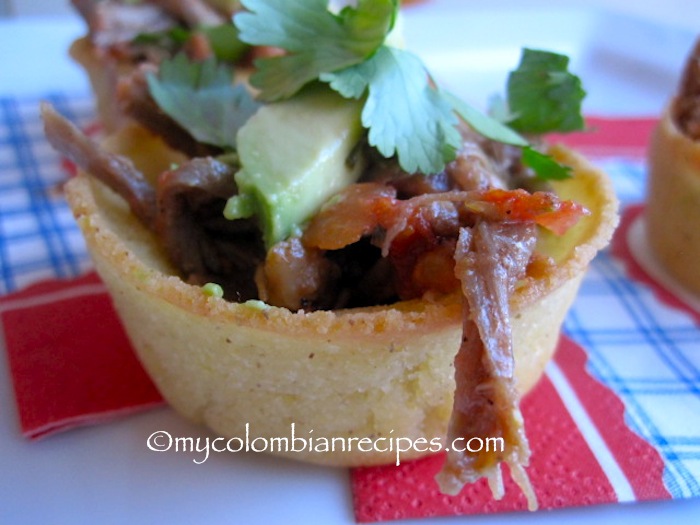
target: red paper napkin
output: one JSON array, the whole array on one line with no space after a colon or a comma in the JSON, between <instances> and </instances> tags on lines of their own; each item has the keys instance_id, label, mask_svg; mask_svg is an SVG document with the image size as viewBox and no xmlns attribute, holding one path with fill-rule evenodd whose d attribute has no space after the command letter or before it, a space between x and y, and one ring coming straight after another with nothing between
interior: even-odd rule
<instances>
[{"instance_id":1,"label":"red paper napkin","mask_svg":"<svg viewBox=\"0 0 700 525\"><path fill-rule=\"evenodd\" d=\"M611 391L589 375L585 370L586 356L582 349L568 338L562 337L553 363L537 386L524 398L521 406L532 451L532 461L527 471L542 509L627 501L671 498L662 481L664 464L656 450L629 429L625 423L623 404ZM469 485L455 498L441 494L433 478L441 467L444 457L438 456L393 466L354 469L351 476L354 498L355 515L358 522L370 522L421 517L503 512L528 509L525 497L509 476L504 474L505 496L501 501L495 501L485 480Z\"/></svg>"},{"instance_id":2,"label":"red paper napkin","mask_svg":"<svg viewBox=\"0 0 700 525\"><path fill-rule=\"evenodd\" d=\"M113 309L105 288L93 272L78 279L62 281L48 281L0 298L0 313L22 432L27 437L32 439L77 426L96 423L162 404L163 400L137 359Z\"/></svg>"},{"instance_id":3,"label":"red paper napkin","mask_svg":"<svg viewBox=\"0 0 700 525\"><path fill-rule=\"evenodd\" d=\"M642 117L637 118L615 119L600 117L587 117L586 122L586 130L582 132L569 133L561 135L554 134L547 136L550 142L570 145L580 152L593 158L616 157L623 157L639 159L645 158L648 143L658 119Z\"/></svg>"}]
</instances>

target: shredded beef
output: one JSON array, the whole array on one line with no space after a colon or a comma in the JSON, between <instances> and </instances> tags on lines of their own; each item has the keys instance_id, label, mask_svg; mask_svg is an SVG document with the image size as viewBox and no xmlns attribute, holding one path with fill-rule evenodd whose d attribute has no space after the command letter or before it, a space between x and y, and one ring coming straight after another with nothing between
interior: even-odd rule
<instances>
[{"instance_id":1,"label":"shredded beef","mask_svg":"<svg viewBox=\"0 0 700 525\"><path fill-rule=\"evenodd\" d=\"M397 190L397 197L400 199L408 199L420 195L430 193L441 193L453 190L455 186L449 175L445 171L431 175L415 174L407 175L389 180L388 183Z\"/></svg>"},{"instance_id":2,"label":"shredded beef","mask_svg":"<svg viewBox=\"0 0 700 525\"><path fill-rule=\"evenodd\" d=\"M693 140L700 140L700 40L698 40L686 63L681 79L679 90L674 102L673 109L675 120L681 131Z\"/></svg>"},{"instance_id":3,"label":"shredded beef","mask_svg":"<svg viewBox=\"0 0 700 525\"><path fill-rule=\"evenodd\" d=\"M362 180L390 185L397 189L398 198L406 199L430 193L443 193L451 191L465 191L482 190L495 188L510 189L523 187L534 191L548 189L535 179L532 171L522 163L521 148L491 140L462 125L460 130L463 140L454 160L447 164L443 171L435 174L407 173L400 168L395 159L384 159L365 144L368 166Z\"/></svg>"},{"instance_id":4,"label":"shredded beef","mask_svg":"<svg viewBox=\"0 0 700 525\"><path fill-rule=\"evenodd\" d=\"M264 247L255 222L249 219L231 220L224 219L223 210L227 199L236 192L233 167L212 158L194 159L171 171L166 172L158 179L157 194L158 214L155 228L160 237L171 260L191 284L202 285L212 281L222 286L226 298L233 301L241 301L258 298L254 278L256 269L264 258Z\"/></svg>"},{"instance_id":5,"label":"shredded beef","mask_svg":"<svg viewBox=\"0 0 700 525\"><path fill-rule=\"evenodd\" d=\"M305 246L299 238L293 237L285 241L279 242L268 251L267 256L256 277L261 299L269 303L288 308L294 311L302 310L306 311L332 307L332 288L337 269L332 262L325 258L319 249Z\"/></svg>"},{"instance_id":6,"label":"shredded beef","mask_svg":"<svg viewBox=\"0 0 700 525\"><path fill-rule=\"evenodd\" d=\"M99 49L129 43L140 34L164 31L176 25L175 19L156 6L143 3L130 3L111 0L96 1L92 0L72 0L72 3L87 23L91 40Z\"/></svg>"},{"instance_id":7,"label":"shredded beef","mask_svg":"<svg viewBox=\"0 0 700 525\"><path fill-rule=\"evenodd\" d=\"M226 22L226 18L202 0L146 0L150 3L160 7L171 15L186 23L189 27L208 26L213 26L222 24Z\"/></svg>"},{"instance_id":8,"label":"shredded beef","mask_svg":"<svg viewBox=\"0 0 700 525\"><path fill-rule=\"evenodd\" d=\"M338 271L333 283L334 296L330 308L335 309L379 305L392 303L399 299L397 291L395 270L388 259L381 257L380 249L373 244L370 237L366 237L342 249L326 252L325 256L334 263Z\"/></svg>"},{"instance_id":9,"label":"shredded beef","mask_svg":"<svg viewBox=\"0 0 700 525\"><path fill-rule=\"evenodd\" d=\"M499 462L504 461L514 470L520 470L528 464L530 451L524 432L514 380L514 364L512 348L509 302L517 280L523 276L536 243L536 229L532 223L494 223L479 221L474 228L465 228L461 230L455 253L455 273L460 281L464 298L462 343L455 360L456 389L453 409L446 442L451 443L458 438L503 438L506 447L502 454L484 449L474 453L457 451L454 446L448 453L446 462L437 478L443 493L457 494L464 485L485 476L497 481L492 487L497 497L502 493ZM530 489L522 487L533 506Z\"/></svg>"},{"instance_id":10,"label":"shredded beef","mask_svg":"<svg viewBox=\"0 0 700 525\"><path fill-rule=\"evenodd\" d=\"M147 227L158 235L172 263L179 269L185 280L194 284L213 282L221 285L227 298L234 301L243 301L257 297L254 275L257 267L265 257L265 250L256 224L250 219L231 221L223 218L223 210L227 199L236 192L233 167L210 157L194 159L160 175L156 189L151 186L140 171L124 156L106 152L46 103L41 107L46 136L51 144L84 171L95 177L125 199L134 215Z\"/></svg>"},{"instance_id":11,"label":"shredded beef","mask_svg":"<svg viewBox=\"0 0 700 525\"><path fill-rule=\"evenodd\" d=\"M132 2L113 0L72 0L73 5L81 15L87 24L89 37L97 54L106 64L114 60L133 64L146 63L157 64L175 53L181 47L194 60L202 60L214 54L208 38L200 32L194 30L184 43L172 39L169 30L176 28L198 29L207 26L218 26L229 22L232 14L229 7L217 9L202 0L149 0L142 2Z\"/></svg>"},{"instance_id":12,"label":"shredded beef","mask_svg":"<svg viewBox=\"0 0 700 525\"><path fill-rule=\"evenodd\" d=\"M146 226L151 228L155 225L156 205L156 197L154 189L128 158L106 152L68 120L56 112L53 107L46 103L41 105L41 113L47 138L53 147L62 153L84 171L90 174L111 188L128 203L132 212Z\"/></svg>"},{"instance_id":13,"label":"shredded beef","mask_svg":"<svg viewBox=\"0 0 700 525\"><path fill-rule=\"evenodd\" d=\"M508 187L506 179L499 173L495 170L491 160L486 154L484 150L478 142L471 140L465 140L462 146L458 152L455 160L448 164L445 171L451 179L455 181L457 188L465 191L476 190L481 190L489 188L504 188Z\"/></svg>"}]
</instances>

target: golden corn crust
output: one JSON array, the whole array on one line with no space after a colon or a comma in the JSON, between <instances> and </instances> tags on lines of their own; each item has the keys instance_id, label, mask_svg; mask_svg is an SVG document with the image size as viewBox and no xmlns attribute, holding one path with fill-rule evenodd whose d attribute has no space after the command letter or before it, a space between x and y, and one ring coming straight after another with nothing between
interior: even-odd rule
<instances>
[{"instance_id":1,"label":"golden corn crust","mask_svg":"<svg viewBox=\"0 0 700 525\"><path fill-rule=\"evenodd\" d=\"M334 438L382 437L443 438L452 408L454 385L453 361L461 338L461 297L458 293L432 301L412 300L385 306L338 311L296 312L255 302L238 304L205 295L200 287L189 285L176 276L153 236L135 220L122 199L83 173L67 184L67 197L83 232L98 271L112 295L117 310L143 364L168 402L188 419L208 426L217 434L230 437L243 436L247 422L252 435L270 438L289 436L291 423L295 424L297 435ZM617 222L617 202L608 178L579 156L563 148L553 148L552 154L575 168L575 178L555 183L558 194L584 204L592 213L561 238L543 236L539 248L557 260L554 270L516 293L511 305L517 386L523 394L535 384L555 350L561 324L591 259L609 240ZM394 463L396 452L352 452L290 452L282 455L319 464L352 466ZM109 148L128 154L122 148L133 129L127 127L110 140ZM150 157L168 163L168 148L156 144ZM402 454L402 460L422 455L415 450Z\"/></svg>"},{"instance_id":2,"label":"golden corn crust","mask_svg":"<svg viewBox=\"0 0 700 525\"><path fill-rule=\"evenodd\" d=\"M656 259L670 275L690 291L700 295L700 143L692 140L680 131L672 116L672 103L664 113L652 136L648 158L648 178L646 216L646 230L648 243Z\"/></svg>"}]
</instances>

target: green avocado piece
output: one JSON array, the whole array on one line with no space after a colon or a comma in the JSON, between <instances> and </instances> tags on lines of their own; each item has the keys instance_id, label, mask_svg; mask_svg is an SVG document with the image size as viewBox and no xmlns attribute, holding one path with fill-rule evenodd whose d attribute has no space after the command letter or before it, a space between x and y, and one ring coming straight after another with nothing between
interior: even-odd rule
<instances>
[{"instance_id":1,"label":"green avocado piece","mask_svg":"<svg viewBox=\"0 0 700 525\"><path fill-rule=\"evenodd\" d=\"M299 234L304 223L310 219L331 196L358 179L363 163L352 154L363 134L361 119L361 102L343 98L326 86L318 84L307 88L293 98L261 107L241 128L236 136L241 169L234 175L239 193L228 200L224 214L229 220L257 215L267 248L293 235Z\"/></svg>"}]
</instances>

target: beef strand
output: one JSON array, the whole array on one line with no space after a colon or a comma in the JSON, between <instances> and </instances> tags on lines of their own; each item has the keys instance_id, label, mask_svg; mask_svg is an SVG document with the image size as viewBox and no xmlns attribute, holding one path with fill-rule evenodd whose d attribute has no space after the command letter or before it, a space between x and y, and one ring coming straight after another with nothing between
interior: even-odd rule
<instances>
[{"instance_id":1,"label":"beef strand","mask_svg":"<svg viewBox=\"0 0 700 525\"><path fill-rule=\"evenodd\" d=\"M455 274L461 282L463 297L463 333L461 346L455 359L455 374L456 386L454 404L447 437L448 445L462 437L464 446L471 439L503 438L504 447L503 453L483 448L479 452L459 451L453 446L448 453L445 464L436 478L443 492L456 495L466 483L471 483L484 476L488 476L495 497L500 498L503 493L499 462L507 462L528 498L530 508L536 507L536 500L523 469L528 464L530 452L524 431L518 396L514 382L514 364L512 347L509 302L517 281L525 274L527 264L534 250L536 239L535 225L528 223L492 223L481 220L472 228L462 228L455 252Z\"/></svg>"},{"instance_id":2,"label":"beef strand","mask_svg":"<svg viewBox=\"0 0 700 525\"><path fill-rule=\"evenodd\" d=\"M254 276L257 267L265 256L264 247L256 224L250 219L231 221L224 218L223 211L227 199L236 192L233 168L227 164L210 157L193 159L160 175L156 189L151 185L129 159L121 155L106 152L48 104L42 104L42 113L46 136L51 144L81 169L102 182L123 198L139 221L158 235L170 260L189 283L201 285L211 281L223 286L225 297L235 301L243 301L257 297Z\"/></svg>"},{"instance_id":3,"label":"beef strand","mask_svg":"<svg viewBox=\"0 0 700 525\"><path fill-rule=\"evenodd\" d=\"M150 228L154 228L156 211L156 196L155 191L142 174L128 158L104 151L72 123L61 115L48 103L42 103L41 114L44 124L45 134L51 145L79 167L105 184L122 197L128 204L132 212L143 224Z\"/></svg>"}]
</instances>

